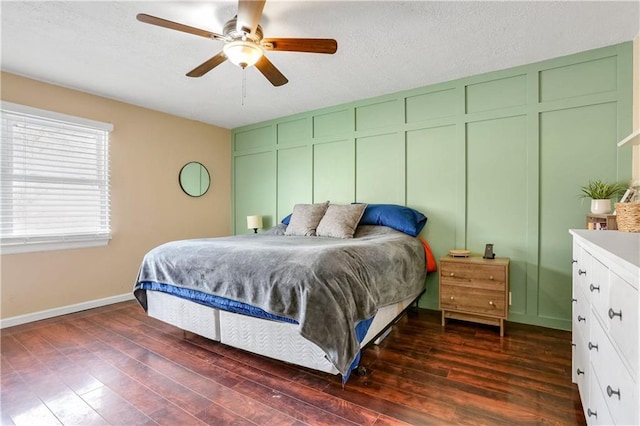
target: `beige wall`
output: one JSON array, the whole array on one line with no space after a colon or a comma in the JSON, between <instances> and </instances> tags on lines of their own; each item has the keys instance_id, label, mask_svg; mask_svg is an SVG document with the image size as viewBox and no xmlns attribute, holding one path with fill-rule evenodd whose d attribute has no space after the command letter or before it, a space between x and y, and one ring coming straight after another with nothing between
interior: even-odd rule
<instances>
[{"instance_id":1,"label":"beige wall","mask_svg":"<svg viewBox=\"0 0 640 426\"><path fill-rule=\"evenodd\" d=\"M106 247L5 255L1 255L1 318L7 318L131 292L141 259L148 250L161 243L171 240L197 237L230 235L231 224L231 155L229 130L29 79L2 72L1 93L2 100L114 124L111 142L111 160L112 240ZM188 161L199 161L207 167L211 175L212 186L202 198L192 198L181 192L178 181L178 172Z\"/></svg>"}]
</instances>

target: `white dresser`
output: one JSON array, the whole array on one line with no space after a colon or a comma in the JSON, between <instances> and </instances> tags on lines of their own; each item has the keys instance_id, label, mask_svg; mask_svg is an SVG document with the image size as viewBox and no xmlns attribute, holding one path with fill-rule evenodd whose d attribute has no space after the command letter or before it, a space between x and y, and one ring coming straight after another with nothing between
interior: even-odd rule
<instances>
[{"instance_id":1,"label":"white dresser","mask_svg":"<svg viewBox=\"0 0 640 426\"><path fill-rule=\"evenodd\" d=\"M586 420L590 424L640 425L639 322L640 234L614 231L569 230L573 237L573 283L572 340L573 349L572 380L578 387Z\"/></svg>"}]
</instances>

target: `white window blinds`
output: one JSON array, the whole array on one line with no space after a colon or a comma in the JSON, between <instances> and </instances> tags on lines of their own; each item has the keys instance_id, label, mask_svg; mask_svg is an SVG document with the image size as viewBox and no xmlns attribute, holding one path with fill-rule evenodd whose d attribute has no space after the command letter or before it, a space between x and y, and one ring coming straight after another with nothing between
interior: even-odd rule
<instances>
[{"instance_id":1,"label":"white window blinds","mask_svg":"<svg viewBox=\"0 0 640 426\"><path fill-rule=\"evenodd\" d=\"M0 179L1 197L0 238L3 253L30 251L100 245L106 244L110 238L109 137L112 125L9 103L2 101L1 116L1 166Z\"/></svg>"}]
</instances>

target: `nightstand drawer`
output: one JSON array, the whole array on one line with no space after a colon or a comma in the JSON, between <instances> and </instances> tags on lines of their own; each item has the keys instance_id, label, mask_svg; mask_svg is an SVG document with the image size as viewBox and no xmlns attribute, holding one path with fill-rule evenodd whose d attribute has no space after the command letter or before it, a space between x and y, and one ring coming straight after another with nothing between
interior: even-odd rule
<instances>
[{"instance_id":1,"label":"nightstand drawer","mask_svg":"<svg viewBox=\"0 0 640 426\"><path fill-rule=\"evenodd\" d=\"M502 265L488 265L466 264L441 261L441 277L455 278L455 279L471 281L496 281L505 282L506 278L506 268Z\"/></svg>"},{"instance_id":2,"label":"nightstand drawer","mask_svg":"<svg viewBox=\"0 0 640 426\"><path fill-rule=\"evenodd\" d=\"M506 299L504 290L499 291L468 287L461 287L453 285L445 285L440 286L441 295L440 293L441 309L454 310L501 317L506 317L506 306L505 301Z\"/></svg>"},{"instance_id":3,"label":"nightstand drawer","mask_svg":"<svg viewBox=\"0 0 640 426\"><path fill-rule=\"evenodd\" d=\"M502 280L471 280L454 277L446 276L441 276L440 281L441 285L449 285L456 286L462 288L491 290L496 291L505 291L506 287L506 282Z\"/></svg>"}]
</instances>

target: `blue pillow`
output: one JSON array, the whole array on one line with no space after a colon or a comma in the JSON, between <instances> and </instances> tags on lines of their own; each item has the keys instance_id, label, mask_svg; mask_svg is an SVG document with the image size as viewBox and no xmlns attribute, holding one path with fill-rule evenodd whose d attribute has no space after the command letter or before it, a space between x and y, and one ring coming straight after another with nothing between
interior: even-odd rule
<instances>
[{"instance_id":1,"label":"blue pillow","mask_svg":"<svg viewBox=\"0 0 640 426\"><path fill-rule=\"evenodd\" d=\"M286 217L282 219L281 223L287 225L288 227L292 214L292 213L286 216Z\"/></svg>"},{"instance_id":2,"label":"blue pillow","mask_svg":"<svg viewBox=\"0 0 640 426\"><path fill-rule=\"evenodd\" d=\"M358 225L380 225L387 226L415 237L418 236L426 224L428 218L418 211L408 207L404 206L389 204L368 204Z\"/></svg>"}]
</instances>

